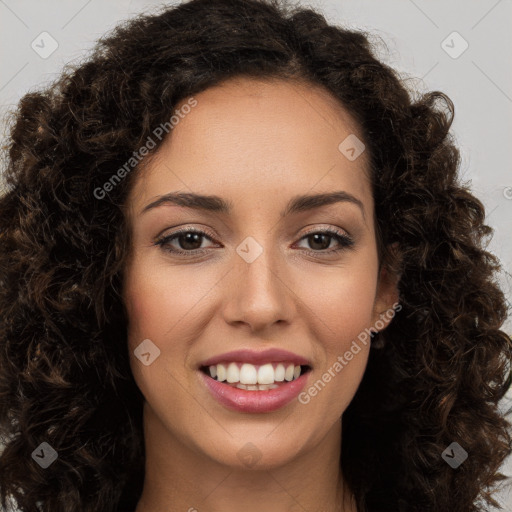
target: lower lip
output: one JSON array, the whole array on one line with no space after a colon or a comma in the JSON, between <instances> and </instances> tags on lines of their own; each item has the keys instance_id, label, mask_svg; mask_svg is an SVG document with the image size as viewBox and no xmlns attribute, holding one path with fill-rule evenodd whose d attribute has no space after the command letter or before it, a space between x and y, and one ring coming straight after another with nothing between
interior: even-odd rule
<instances>
[{"instance_id":1,"label":"lower lip","mask_svg":"<svg viewBox=\"0 0 512 512\"><path fill-rule=\"evenodd\" d=\"M216 400L229 409L249 413L263 413L277 410L286 405L296 398L305 386L310 372L301 375L298 379L282 384L277 388L261 391L252 391L236 388L218 381L199 371L208 389Z\"/></svg>"}]
</instances>

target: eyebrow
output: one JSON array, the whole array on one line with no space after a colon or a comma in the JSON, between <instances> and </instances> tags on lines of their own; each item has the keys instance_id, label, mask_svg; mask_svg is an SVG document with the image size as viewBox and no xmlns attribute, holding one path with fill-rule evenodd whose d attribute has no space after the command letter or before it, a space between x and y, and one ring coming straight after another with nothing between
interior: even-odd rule
<instances>
[{"instance_id":1,"label":"eyebrow","mask_svg":"<svg viewBox=\"0 0 512 512\"><path fill-rule=\"evenodd\" d=\"M204 195L193 193L178 193L170 193L160 196L156 200L145 206L141 213L142 214L150 210L163 205L174 205L211 212L229 214L233 209L233 203L218 196L212 195ZM285 217L289 215L340 202L345 202L353 204L359 207L364 219L365 215L364 204L354 196L344 191L335 191L335 192L296 196L291 198L284 210L280 214L281 218Z\"/></svg>"}]
</instances>

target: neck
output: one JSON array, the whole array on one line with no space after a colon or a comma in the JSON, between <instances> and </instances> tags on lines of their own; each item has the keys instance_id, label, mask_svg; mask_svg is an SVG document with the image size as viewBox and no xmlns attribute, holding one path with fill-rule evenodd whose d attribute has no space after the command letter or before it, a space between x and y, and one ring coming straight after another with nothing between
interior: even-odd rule
<instances>
[{"instance_id":1,"label":"neck","mask_svg":"<svg viewBox=\"0 0 512 512\"><path fill-rule=\"evenodd\" d=\"M341 421L336 421L328 433L311 452L296 456L283 466L261 470L226 466L202 453L192 449L174 437L146 404L144 408L144 431L146 454L145 477L143 491L135 512L230 512L271 510L275 512L291 512L309 510L321 510L327 512L357 512L351 494L345 484L340 466L341 440Z\"/></svg>"}]
</instances>

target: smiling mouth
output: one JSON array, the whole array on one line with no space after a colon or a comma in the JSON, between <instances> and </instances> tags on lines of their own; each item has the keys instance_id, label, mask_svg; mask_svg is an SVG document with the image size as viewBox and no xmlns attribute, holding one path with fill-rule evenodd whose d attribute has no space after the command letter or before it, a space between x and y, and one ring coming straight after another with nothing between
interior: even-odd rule
<instances>
[{"instance_id":1,"label":"smiling mouth","mask_svg":"<svg viewBox=\"0 0 512 512\"><path fill-rule=\"evenodd\" d=\"M260 365L238 362L226 362L209 366L201 366L199 370L212 379L228 386L244 390L253 391L264 391L276 389L298 379L302 375L312 370L309 365L296 365L292 362L284 361L282 362L273 362Z\"/></svg>"}]
</instances>

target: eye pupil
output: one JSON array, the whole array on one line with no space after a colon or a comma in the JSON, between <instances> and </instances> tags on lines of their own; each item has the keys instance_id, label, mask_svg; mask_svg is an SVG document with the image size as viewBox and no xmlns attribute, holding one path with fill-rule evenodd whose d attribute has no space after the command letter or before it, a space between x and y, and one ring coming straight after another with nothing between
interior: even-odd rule
<instances>
[{"instance_id":1,"label":"eye pupil","mask_svg":"<svg viewBox=\"0 0 512 512\"><path fill-rule=\"evenodd\" d=\"M316 250L322 250L328 248L330 244L330 241L331 235L327 234L318 233L310 235L309 236L310 241L313 240L313 243L310 243L311 247ZM321 247L315 247L315 246L318 242L320 246ZM320 240L323 238L324 243L323 244ZM325 243L325 239L327 239L327 244Z\"/></svg>"},{"instance_id":2,"label":"eye pupil","mask_svg":"<svg viewBox=\"0 0 512 512\"><path fill-rule=\"evenodd\" d=\"M179 239L180 243L179 244L182 249L194 250L195 249L200 248L201 244L201 239L202 235L198 233L188 232L188 233L180 235L178 239ZM183 245L182 240L185 239L185 243ZM187 245L190 243L192 246ZM196 243L199 242L199 244Z\"/></svg>"}]
</instances>

